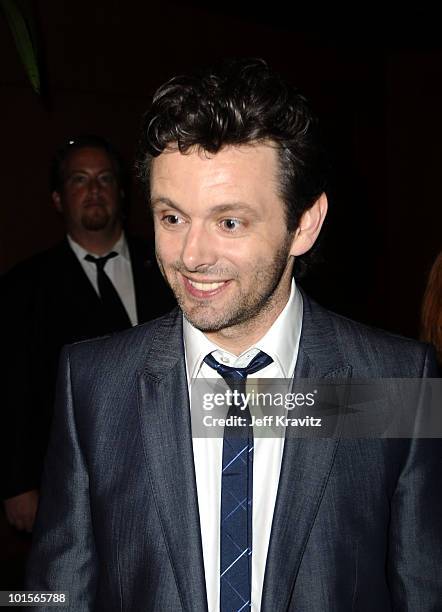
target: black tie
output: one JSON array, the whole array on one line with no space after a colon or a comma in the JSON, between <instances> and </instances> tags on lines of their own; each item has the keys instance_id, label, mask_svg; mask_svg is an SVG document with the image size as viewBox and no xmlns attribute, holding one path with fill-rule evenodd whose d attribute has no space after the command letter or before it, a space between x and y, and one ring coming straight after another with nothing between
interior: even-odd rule
<instances>
[{"instance_id":1,"label":"black tie","mask_svg":"<svg viewBox=\"0 0 442 612\"><path fill-rule=\"evenodd\" d=\"M97 283L100 296L105 312L107 323L107 330L110 332L126 329L132 326L130 319L118 293L113 284L107 275L104 269L106 262L110 259L119 255L115 252L111 252L105 256L97 258L89 254L84 259L95 264L97 269Z\"/></svg>"}]
</instances>

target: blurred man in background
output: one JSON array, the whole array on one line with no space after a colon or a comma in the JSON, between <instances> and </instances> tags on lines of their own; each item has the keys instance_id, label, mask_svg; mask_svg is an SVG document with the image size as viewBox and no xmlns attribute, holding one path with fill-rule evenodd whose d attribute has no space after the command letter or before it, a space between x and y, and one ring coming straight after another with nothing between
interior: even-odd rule
<instances>
[{"instance_id":1,"label":"blurred man in background","mask_svg":"<svg viewBox=\"0 0 442 612\"><path fill-rule=\"evenodd\" d=\"M156 267L151 246L143 239L127 236L123 229L123 205L125 198L123 165L118 154L107 141L97 136L86 136L71 139L57 151L52 164L51 183L53 204L63 217L66 230L66 238L54 247L19 264L4 277L5 329L4 336L7 359L6 368L6 395L2 417L8 437L5 464L2 471L2 494L7 520L19 530L32 531L38 500L38 490L50 425L59 352L65 344L121 330L146 321L166 312L173 304L172 297Z\"/></svg>"}]
</instances>

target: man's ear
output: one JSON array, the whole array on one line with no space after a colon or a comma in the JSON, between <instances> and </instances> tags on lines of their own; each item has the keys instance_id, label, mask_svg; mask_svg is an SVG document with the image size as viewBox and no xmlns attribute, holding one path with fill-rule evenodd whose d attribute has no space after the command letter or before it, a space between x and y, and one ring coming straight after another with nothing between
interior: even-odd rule
<instances>
[{"instance_id":1,"label":"man's ear","mask_svg":"<svg viewBox=\"0 0 442 612\"><path fill-rule=\"evenodd\" d=\"M303 213L293 239L290 255L299 256L307 252L314 244L319 234L326 215L328 207L327 195L323 192L310 208Z\"/></svg>"},{"instance_id":2,"label":"man's ear","mask_svg":"<svg viewBox=\"0 0 442 612\"><path fill-rule=\"evenodd\" d=\"M53 191L52 194L52 200L55 208L58 212L62 213L63 211L61 203L61 200L60 193L56 191Z\"/></svg>"}]
</instances>

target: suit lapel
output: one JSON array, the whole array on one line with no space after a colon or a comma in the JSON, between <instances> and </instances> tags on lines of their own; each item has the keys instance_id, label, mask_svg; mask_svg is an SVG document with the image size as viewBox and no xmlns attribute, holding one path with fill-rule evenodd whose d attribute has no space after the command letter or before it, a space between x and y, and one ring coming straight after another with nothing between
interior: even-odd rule
<instances>
[{"instance_id":1,"label":"suit lapel","mask_svg":"<svg viewBox=\"0 0 442 612\"><path fill-rule=\"evenodd\" d=\"M266 612L281 612L287 610L302 558L333 464L339 442L339 438L309 439L286 438L266 566L261 609ZM351 376L351 367L341 357L336 335L327 311L312 303L303 293L303 324L299 351L294 380L302 378L318 379L329 378L346 378Z\"/></svg>"},{"instance_id":2,"label":"suit lapel","mask_svg":"<svg viewBox=\"0 0 442 612\"><path fill-rule=\"evenodd\" d=\"M162 319L152 343L152 348L146 359L147 367L139 374L139 412L146 464L163 532L184 610L201 612L207 610L207 604L196 483L193 458L189 403L182 334L181 312L177 310Z\"/></svg>"}]
</instances>

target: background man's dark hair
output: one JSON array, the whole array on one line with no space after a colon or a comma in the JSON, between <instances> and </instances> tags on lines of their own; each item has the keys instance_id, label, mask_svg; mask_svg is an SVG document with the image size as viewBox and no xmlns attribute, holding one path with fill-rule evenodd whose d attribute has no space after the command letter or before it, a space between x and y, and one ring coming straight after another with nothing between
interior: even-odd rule
<instances>
[{"instance_id":1,"label":"background man's dark hair","mask_svg":"<svg viewBox=\"0 0 442 612\"><path fill-rule=\"evenodd\" d=\"M152 160L166 149L176 147L184 154L195 146L210 153L217 153L223 146L250 144L263 141L277 146L279 161L280 194L286 206L286 218L288 230L295 231L301 216L326 189L327 161L319 138L317 120L303 95L269 68L264 60L256 59L227 61L218 67L192 75L175 77L160 87L154 95L152 104L144 117L137 158L137 171L147 191ZM304 267L299 260L296 267L298 276Z\"/></svg>"},{"instance_id":2,"label":"background man's dark hair","mask_svg":"<svg viewBox=\"0 0 442 612\"><path fill-rule=\"evenodd\" d=\"M121 189L126 192L127 182L127 173L120 155L108 140L99 136L91 134L87 134L74 137L67 139L65 143L58 148L52 160L50 176L50 185L51 191L60 192L63 186L64 178L63 172L65 163L71 154L75 151L84 148L94 148L104 150L109 156L113 162L118 183Z\"/></svg>"}]
</instances>

